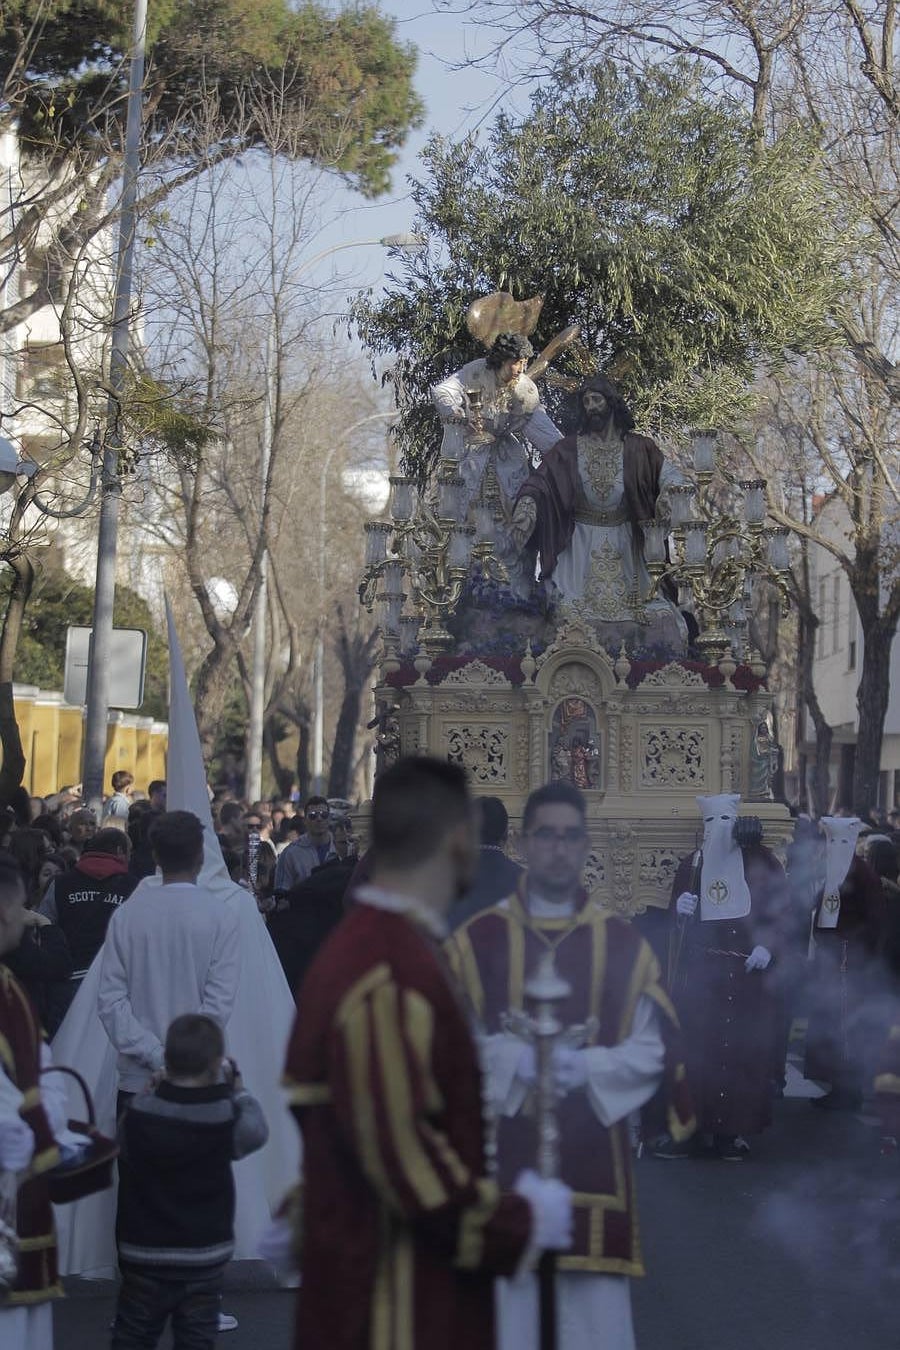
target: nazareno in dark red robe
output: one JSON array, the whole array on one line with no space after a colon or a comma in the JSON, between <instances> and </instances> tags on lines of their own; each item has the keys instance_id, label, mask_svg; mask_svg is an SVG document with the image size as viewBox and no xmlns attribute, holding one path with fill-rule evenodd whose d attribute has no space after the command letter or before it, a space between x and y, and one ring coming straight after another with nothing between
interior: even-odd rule
<instances>
[{"instance_id":1,"label":"nazareno in dark red robe","mask_svg":"<svg viewBox=\"0 0 900 1350\"><path fill-rule=\"evenodd\" d=\"M410 918L359 902L325 943L303 983L284 1078L303 1137L303 1241L296 1335L297 1350L494 1350L493 1277L513 1274L529 1247L531 1209L521 1197L503 1194L486 1175L482 1090L477 1054L463 1005L436 942Z\"/></svg>"},{"instance_id":2,"label":"nazareno in dark red robe","mask_svg":"<svg viewBox=\"0 0 900 1350\"><path fill-rule=\"evenodd\" d=\"M661 983L659 963L649 946L626 920L605 911L582 892L576 916L534 919L524 907L524 880L518 892L474 918L452 935L447 951L480 1026L488 1035L504 1030L504 1014L523 1010L525 986L551 942L557 971L572 991L557 1013L564 1027L592 1024L585 1043L589 1046L616 1046L630 1035L638 1000L647 998L657 1005L659 1029L666 1049L663 1093L667 1110L667 1125L674 1138L685 1140L694 1131L693 1112L682 1060L677 1016ZM585 1093L570 1093L558 1103L562 1179L574 1191L574 1243L556 1258L559 1270L633 1276L644 1274L627 1119L608 1128L599 1121ZM533 1166L537 1153L537 1128L533 1110L527 1107L514 1117L498 1121L498 1155L500 1183L507 1184L523 1167Z\"/></svg>"},{"instance_id":3,"label":"nazareno in dark red robe","mask_svg":"<svg viewBox=\"0 0 900 1350\"><path fill-rule=\"evenodd\" d=\"M4 964L0 963L0 1073L5 1072L24 1097L19 1113L35 1135L35 1149L30 1166L19 1188L17 1198L17 1231L20 1243L18 1280L4 1307L29 1306L62 1296L63 1291L57 1273L57 1251L53 1215L44 1174L59 1162L59 1155L40 1097L40 1069L42 1034L34 1009L24 989Z\"/></svg>"}]
</instances>

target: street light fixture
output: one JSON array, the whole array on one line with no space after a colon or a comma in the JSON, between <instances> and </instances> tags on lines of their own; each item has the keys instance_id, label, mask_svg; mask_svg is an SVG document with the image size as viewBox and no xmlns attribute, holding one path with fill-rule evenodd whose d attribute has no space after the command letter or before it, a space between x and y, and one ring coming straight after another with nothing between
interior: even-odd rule
<instances>
[{"instance_id":1,"label":"street light fixture","mask_svg":"<svg viewBox=\"0 0 900 1350\"><path fill-rule=\"evenodd\" d=\"M262 788L263 731L265 714L266 628L268 604L268 551L264 548L260 561L260 576L253 608L253 642L246 759L245 794L250 802L260 799ZM266 393L260 466L260 518L266 509L268 479L275 432L275 411L277 392L277 331L278 307L274 304L269 324L266 348ZM413 256L424 252L428 246L428 236L414 232L402 232L366 240L357 240L330 246L303 262L296 272L298 277L333 255L345 250L380 246L391 254ZM314 726L314 770L315 790L320 791L323 772L322 657L323 653L322 626L324 619L321 600L324 564L320 556L320 604L315 670L316 712ZM333 447L328 454L322 478L322 494ZM320 520L324 520L324 506L320 506Z\"/></svg>"}]
</instances>

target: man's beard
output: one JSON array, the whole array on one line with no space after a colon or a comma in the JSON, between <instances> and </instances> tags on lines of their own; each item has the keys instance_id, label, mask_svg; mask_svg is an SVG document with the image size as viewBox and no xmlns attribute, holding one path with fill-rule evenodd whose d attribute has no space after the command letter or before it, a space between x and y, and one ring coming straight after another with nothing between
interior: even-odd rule
<instances>
[{"instance_id":1,"label":"man's beard","mask_svg":"<svg viewBox=\"0 0 900 1350\"><path fill-rule=\"evenodd\" d=\"M600 435L605 435L612 425L612 410L608 408L601 411L585 411L583 420L585 430L591 434Z\"/></svg>"}]
</instances>

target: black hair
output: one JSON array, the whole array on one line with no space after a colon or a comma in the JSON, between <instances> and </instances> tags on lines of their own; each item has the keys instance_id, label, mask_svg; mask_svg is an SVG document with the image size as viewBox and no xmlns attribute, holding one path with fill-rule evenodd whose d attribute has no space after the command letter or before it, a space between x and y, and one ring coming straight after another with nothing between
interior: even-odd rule
<instances>
[{"instance_id":1,"label":"black hair","mask_svg":"<svg viewBox=\"0 0 900 1350\"><path fill-rule=\"evenodd\" d=\"M328 800L326 797L318 795L313 795L308 798L305 803L303 809L304 814L309 807L319 805L323 805L330 808Z\"/></svg>"},{"instance_id":2,"label":"black hair","mask_svg":"<svg viewBox=\"0 0 900 1350\"><path fill-rule=\"evenodd\" d=\"M866 854L866 860L873 869L879 876L896 882L900 871L897 848L891 840L875 838L870 844Z\"/></svg>"},{"instance_id":3,"label":"black hair","mask_svg":"<svg viewBox=\"0 0 900 1350\"><path fill-rule=\"evenodd\" d=\"M203 859L203 827L198 817L187 811L176 810L158 815L149 832L149 841L156 861L164 874L187 871Z\"/></svg>"},{"instance_id":4,"label":"black hair","mask_svg":"<svg viewBox=\"0 0 900 1350\"><path fill-rule=\"evenodd\" d=\"M481 826L481 843L485 845L500 845L506 840L508 833L509 819L507 810L501 799L493 796L484 796L477 799L476 804Z\"/></svg>"},{"instance_id":5,"label":"black hair","mask_svg":"<svg viewBox=\"0 0 900 1350\"><path fill-rule=\"evenodd\" d=\"M16 858L8 852L0 850L0 907L10 903L18 894L24 899L27 893L26 883Z\"/></svg>"},{"instance_id":6,"label":"black hair","mask_svg":"<svg viewBox=\"0 0 900 1350\"><path fill-rule=\"evenodd\" d=\"M174 1019L167 1030L164 1053L166 1070L171 1075L182 1077L196 1077L211 1070L223 1055L225 1049L223 1032L218 1023L210 1017L202 1014L185 1014Z\"/></svg>"},{"instance_id":7,"label":"black hair","mask_svg":"<svg viewBox=\"0 0 900 1350\"><path fill-rule=\"evenodd\" d=\"M523 815L522 827L523 833L527 831L537 811L544 805L562 804L571 806L579 813L583 822L586 821L586 806L584 798L580 790L572 784L564 781L554 781L543 786L532 792L526 802Z\"/></svg>"},{"instance_id":8,"label":"black hair","mask_svg":"<svg viewBox=\"0 0 900 1350\"><path fill-rule=\"evenodd\" d=\"M115 827L107 827L98 831L84 846L83 854L102 854L127 857L130 850L130 840L127 832Z\"/></svg>"},{"instance_id":9,"label":"black hair","mask_svg":"<svg viewBox=\"0 0 900 1350\"><path fill-rule=\"evenodd\" d=\"M404 757L380 775L375 786L372 807L372 845L376 862L405 865L413 865L425 860L435 852L449 830L471 816L472 808L465 771L458 765L429 757Z\"/></svg>"},{"instance_id":10,"label":"black hair","mask_svg":"<svg viewBox=\"0 0 900 1350\"><path fill-rule=\"evenodd\" d=\"M506 362L530 358L535 353L532 345L526 336L517 333L501 332L494 340L486 358L487 369L497 370Z\"/></svg>"},{"instance_id":11,"label":"black hair","mask_svg":"<svg viewBox=\"0 0 900 1350\"><path fill-rule=\"evenodd\" d=\"M597 374L586 379L577 391L566 400L561 411L561 418L566 430L584 432L588 426L588 420L585 413L583 399L587 392L596 392L603 395L610 410L613 424L621 436L634 429L635 423L633 414L617 386L604 374Z\"/></svg>"}]
</instances>

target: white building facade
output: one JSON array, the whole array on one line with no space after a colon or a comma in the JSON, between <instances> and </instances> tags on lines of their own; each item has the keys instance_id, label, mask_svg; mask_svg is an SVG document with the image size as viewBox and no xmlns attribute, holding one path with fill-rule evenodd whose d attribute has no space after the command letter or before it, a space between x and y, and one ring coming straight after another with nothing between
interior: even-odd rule
<instances>
[{"instance_id":1,"label":"white building facade","mask_svg":"<svg viewBox=\"0 0 900 1350\"><path fill-rule=\"evenodd\" d=\"M831 760L832 808L851 807L851 791L858 725L856 697L863 663L863 637L856 605L846 575L837 558L826 548L816 544L809 549L813 607L819 619L814 666L814 685L824 716L834 732ZM887 811L900 803L900 642L895 635L891 651L889 700L881 751L878 805ZM824 502L817 519L818 533L846 552L851 551L851 525L846 505L836 494ZM804 749L811 760L815 752L815 730L808 714L805 719Z\"/></svg>"}]
</instances>

